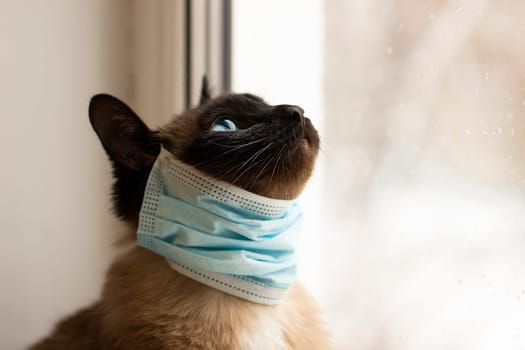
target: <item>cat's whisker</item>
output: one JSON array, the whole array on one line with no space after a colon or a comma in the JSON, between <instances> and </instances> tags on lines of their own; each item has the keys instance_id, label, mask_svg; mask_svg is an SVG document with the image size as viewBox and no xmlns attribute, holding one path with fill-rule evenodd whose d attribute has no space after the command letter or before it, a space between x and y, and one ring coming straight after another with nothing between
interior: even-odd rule
<instances>
[{"instance_id":1,"label":"cat's whisker","mask_svg":"<svg viewBox=\"0 0 525 350\"><path fill-rule=\"evenodd\" d=\"M214 157L210 158L196 164L193 165L197 167L219 159L220 159L226 155L239 150L246 147L251 146L255 144L263 142L268 140L268 138L262 138L251 142L238 145L231 146L229 145L224 146L226 145L220 146L226 148L232 148Z\"/></svg>"},{"instance_id":2,"label":"cat's whisker","mask_svg":"<svg viewBox=\"0 0 525 350\"><path fill-rule=\"evenodd\" d=\"M270 146L268 144L267 146L263 148L258 151L253 155L246 161L242 163L240 167L238 167L236 171L233 175L234 176L236 181L245 171L244 171L238 176L235 176L245 167L250 165L250 163L255 162L255 161L259 156L262 152ZM251 166L247 168L249 169L253 166Z\"/></svg>"},{"instance_id":3,"label":"cat's whisker","mask_svg":"<svg viewBox=\"0 0 525 350\"><path fill-rule=\"evenodd\" d=\"M265 159L260 159L256 161L251 162L253 163L244 169L246 170L244 170L232 180L232 182L236 182L239 179L247 172L253 168L259 165L265 161ZM238 172L237 170L236 175Z\"/></svg>"},{"instance_id":4,"label":"cat's whisker","mask_svg":"<svg viewBox=\"0 0 525 350\"><path fill-rule=\"evenodd\" d=\"M267 162L266 163L261 169L258 173L256 177L255 176L253 181L254 181L258 180L260 177L264 172L264 171L270 164L274 158L275 157L269 157Z\"/></svg>"},{"instance_id":5,"label":"cat's whisker","mask_svg":"<svg viewBox=\"0 0 525 350\"><path fill-rule=\"evenodd\" d=\"M266 163L255 177L252 177L251 184L249 185L254 186L256 182L256 181L260 179L263 174L264 170L273 162L274 162L274 164L272 172L269 180L267 182L271 184L273 180L277 165L280 162L285 150L286 146L282 146L280 150L278 151L277 156L277 157L272 156L268 158ZM276 157L278 159L275 161Z\"/></svg>"},{"instance_id":6,"label":"cat's whisker","mask_svg":"<svg viewBox=\"0 0 525 350\"><path fill-rule=\"evenodd\" d=\"M250 162L255 162L256 159L264 152L273 145L273 143L269 143L269 144L260 150L258 151L244 163L244 166L239 169L233 176L236 176L234 180L235 183L242 175L255 166L258 162L253 164L249 166L238 175L237 174L243 167L249 165Z\"/></svg>"},{"instance_id":7,"label":"cat's whisker","mask_svg":"<svg viewBox=\"0 0 525 350\"><path fill-rule=\"evenodd\" d=\"M279 171L283 172L285 170L284 165L284 158L280 158L277 166L277 171ZM283 154L282 154L283 156L286 152L286 151L283 147Z\"/></svg>"},{"instance_id":8,"label":"cat's whisker","mask_svg":"<svg viewBox=\"0 0 525 350\"><path fill-rule=\"evenodd\" d=\"M224 173L227 174L233 172L235 172L233 176L235 176L236 175L238 171L242 170L245 166L249 165L249 163L259 156L259 155L264 149L265 148L261 149L254 154L247 160L238 164L230 169L226 172ZM238 160L233 160L236 161Z\"/></svg>"},{"instance_id":9,"label":"cat's whisker","mask_svg":"<svg viewBox=\"0 0 525 350\"><path fill-rule=\"evenodd\" d=\"M239 139L240 144L238 145L223 145L220 147L228 148L232 148L237 149L242 148L253 145L254 144L260 143L269 139L270 138L266 137L247 143L242 143L243 139Z\"/></svg>"},{"instance_id":10,"label":"cat's whisker","mask_svg":"<svg viewBox=\"0 0 525 350\"><path fill-rule=\"evenodd\" d=\"M272 183L274 178L275 172L280 161L282 156L284 153L285 146L282 146L278 154L278 156L273 168L269 182Z\"/></svg>"},{"instance_id":11,"label":"cat's whisker","mask_svg":"<svg viewBox=\"0 0 525 350\"><path fill-rule=\"evenodd\" d=\"M252 155L249 159L243 162L242 162L231 168L226 171L225 174L229 174L233 172L234 172L233 176L234 176L247 165L249 164L252 159L257 157L259 153L255 153L257 154Z\"/></svg>"}]
</instances>

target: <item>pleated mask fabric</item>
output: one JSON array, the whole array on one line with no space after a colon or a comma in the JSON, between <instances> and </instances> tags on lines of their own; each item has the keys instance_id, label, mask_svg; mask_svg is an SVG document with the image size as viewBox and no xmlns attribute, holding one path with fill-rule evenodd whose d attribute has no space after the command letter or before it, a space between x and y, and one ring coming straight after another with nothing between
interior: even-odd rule
<instances>
[{"instance_id":1,"label":"pleated mask fabric","mask_svg":"<svg viewBox=\"0 0 525 350\"><path fill-rule=\"evenodd\" d=\"M169 152L162 148L149 176L139 217L138 244L166 258L170 266L181 274L222 291L250 301L265 304L277 304L296 278L296 250L302 213L296 201L278 200L260 196L224 182L212 178L179 160Z\"/></svg>"}]
</instances>

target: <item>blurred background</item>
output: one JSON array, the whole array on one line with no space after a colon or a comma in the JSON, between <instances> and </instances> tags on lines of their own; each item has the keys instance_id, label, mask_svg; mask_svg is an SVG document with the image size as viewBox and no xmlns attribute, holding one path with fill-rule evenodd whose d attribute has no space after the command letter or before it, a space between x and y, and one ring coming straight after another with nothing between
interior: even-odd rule
<instances>
[{"instance_id":1,"label":"blurred background","mask_svg":"<svg viewBox=\"0 0 525 350\"><path fill-rule=\"evenodd\" d=\"M116 253L113 245L123 228L109 213L110 166L88 122L87 107L91 95L106 91L128 102L152 128L164 124L170 116L195 103L202 73L209 74L216 91L247 91L263 96L271 104L286 103L302 105L322 134L322 150L315 175L301 199L307 218L302 242L300 277L323 307L336 349L406 350L419 349L525 349L525 91L525 3L518 0L367 0L245 0L171 0L13 1L0 2L0 113L3 124L0 153L2 159L0 213L0 349L22 349L49 332L57 320L98 298L106 270Z\"/></svg>"}]
</instances>

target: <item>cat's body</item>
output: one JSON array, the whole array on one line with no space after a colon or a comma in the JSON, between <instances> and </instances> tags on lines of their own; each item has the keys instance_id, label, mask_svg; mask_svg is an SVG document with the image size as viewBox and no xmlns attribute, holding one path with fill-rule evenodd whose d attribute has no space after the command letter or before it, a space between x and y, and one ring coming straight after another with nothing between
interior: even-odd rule
<instances>
[{"instance_id":1,"label":"cat's body","mask_svg":"<svg viewBox=\"0 0 525 350\"><path fill-rule=\"evenodd\" d=\"M259 304L230 295L195 281L178 273L168 265L165 258L141 247L135 246L131 241L126 243L133 245L115 261L108 271L106 281L100 301L91 307L81 311L59 323L51 335L32 347L33 350L64 349L141 349L266 349L329 349L328 335L315 303L299 283L295 282L277 306ZM148 172L161 144L182 159L191 164L188 152L199 153L188 142L196 138L195 111L187 113L158 133L151 133L126 106L106 96L100 99L90 112L94 126L113 163L117 181L114 188L115 206L118 214L131 228L130 239L135 235L139 208ZM297 196L309 175L317 149L306 166L305 174L297 174L299 180L279 192L284 198ZM258 190L241 183L236 184L260 194L275 196L276 186L271 184L275 176L275 167L265 187L264 177L259 176L258 181L250 181ZM107 136L114 134L115 128L123 129L125 139L119 141ZM244 108L249 110L251 102L238 98L245 103ZM223 136L213 134L214 140ZM249 130L250 125L240 131ZM195 161L196 166L202 162Z\"/></svg>"},{"instance_id":2,"label":"cat's body","mask_svg":"<svg viewBox=\"0 0 525 350\"><path fill-rule=\"evenodd\" d=\"M133 350L162 349L244 349L248 350L299 349L329 349L327 334L322 327L318 309L301 285L296 282L278 306L267 306L246 301L206 286L179 274L168 266L164 258L142 248L134 247L117 260L110 269L101 301L89 308L81 311L59 324L54 334L32 348L41 350L56 349L126 349Z\"/></svg>"}]
</instances>

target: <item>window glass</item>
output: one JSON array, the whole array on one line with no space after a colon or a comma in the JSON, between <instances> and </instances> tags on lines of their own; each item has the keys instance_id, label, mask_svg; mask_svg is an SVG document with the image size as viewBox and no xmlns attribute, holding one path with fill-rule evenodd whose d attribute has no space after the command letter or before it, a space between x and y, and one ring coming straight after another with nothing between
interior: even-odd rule
<instances>
[{"instance_id":1,"label":"window glass","mask_svg":"<svg viewBox=\"0 0 525 350\"><path fill-rule=\"evenodd\" d=\"M323 134L317 175L303 200L307 210L307 219L315 223L307 228L301 277L324 307L337 349L497 349L521 349L525 343L525 214L525 160L523 155L525 124L525 87L523 17L525 5L522 1L453 0L437 1L382 1L311 0L305 1L234 2L233 89L249 90L267 97L270 102L304 104Z\"/></svg>"}]
</instances>

